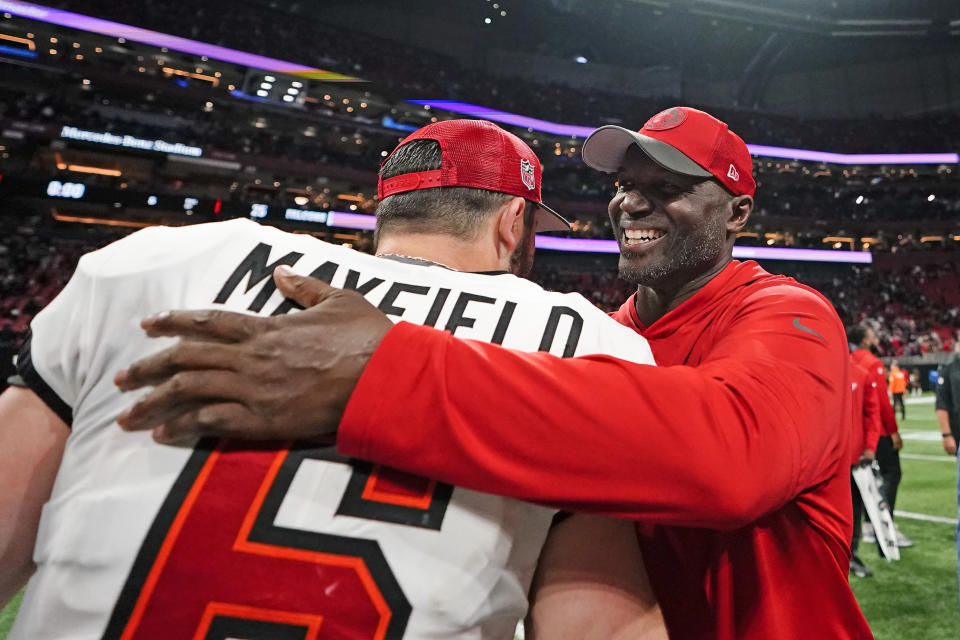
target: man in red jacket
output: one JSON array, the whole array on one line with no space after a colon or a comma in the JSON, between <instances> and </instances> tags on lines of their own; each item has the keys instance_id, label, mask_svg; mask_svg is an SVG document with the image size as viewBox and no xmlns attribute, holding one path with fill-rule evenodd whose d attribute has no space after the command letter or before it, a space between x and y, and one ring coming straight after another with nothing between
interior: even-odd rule
<instances>
[{"instance_id":1,"label":"man in red jacket","mask_svg":"<svg viewBox=\"0 0 960 640\"><path fill-rule=\"evenodd\" d=\"M882 426L882 432L877 444L877 459L883 479L884 489L891 514L893 517L899 485L902 477L899 455L902 443L895 415L887 389L887 374L883 363L873 354L872 349L878 345L878 338L874 329L866 324L851 326L847 334L848 342L854 349L851 356L854 362L867 369L876 385L876 394ZM896 528L898 547L911 547L915 543ZM872 526L867 531L867 540L874 541Z\"/></svg>"},{"instance_id":2,"label":"man in red jacket","mask_svg":"<svg viewBox=\"0 0 960 640\"><path fill-rule=\"evenodd\" d=\"M701 111L679 106L652 117L639 132L604 126L589 137L583 149L585 163L617 176L617 190L608 208L621 249L620 273L639 288L614 316L647 338L660 367L634 365L608 356L562 359L546 354L520 354L403 323L394 326L360 297L302 278L278 277L282 292L313 308L291 317L259 319L216 312L173 312L143 322L152 335L184 335L229 343L223 373L207 359L195 362L174 347L117 375L123 388L160 384L119 420L124 429L153 429L158 441L177 442L200 433L258 438L320 436L338 431L340 451L471 488L557 506L635 519L650 579L672 637L734 639L872 637L847 583L851 533L849 467L850 427L849 358L844 331L831 305L820 294L785 277L770 275L753 262L732 262L732 246L753 208L752 164L746 145L721 122ZM305 391L295 393L264 381L301 378L283 362L291 350L318 362ZM189 389L178 376L201 367L205 380ZM284 327L297 326L298 341L285 336Z\"/></svg>"},{"instance_id":3,"label":"man in red jacket","mask_svg":"<svg viewBox=\"0 0 960 640\"><path fill-rule=\"evenodd\" d=\"M883 434L876 391L877 386L871 372L855 362L851 362L851 382L853 418L851 436L852 440L850 464L852 469L860 464L868 464L875 459L878 438ZM862 562L857 553L861 536L861 524L865 509L860 492L851 473L851 486L853 510L853 534L851 544L850 572L858 577L872 577L872 571Z\"/></svg>"}]
</instances>

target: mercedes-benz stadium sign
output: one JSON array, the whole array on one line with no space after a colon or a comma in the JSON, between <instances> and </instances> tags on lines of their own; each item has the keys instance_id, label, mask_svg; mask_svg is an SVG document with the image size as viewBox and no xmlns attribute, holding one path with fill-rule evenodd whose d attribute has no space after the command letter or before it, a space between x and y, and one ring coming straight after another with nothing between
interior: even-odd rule
<instances>
[{"instance_id":1,"label":"mercedes-benz stadium sign","mask_svg":"<svg viewBox=\"0 0 960 640\"><path fill-rule=\"evenodd\" d=\"M202 148L178 143L173 143L162 140L151 140L138 138L130 135L118 135L107 132L98 132L79 129L71 126L65 126L61 129L60 138L123 147L142 150L195 157L201 157L203 153Z\"/></svg>"}]
</instances>

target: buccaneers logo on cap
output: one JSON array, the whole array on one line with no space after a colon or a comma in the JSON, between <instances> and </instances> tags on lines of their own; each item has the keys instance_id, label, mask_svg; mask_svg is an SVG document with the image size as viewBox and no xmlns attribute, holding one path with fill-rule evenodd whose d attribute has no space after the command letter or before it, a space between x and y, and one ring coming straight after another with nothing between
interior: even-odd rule
<instances>
[{"instance_id":1,"label":"buccaneers logo on cap","mask_svg":"<svg viewBox=\"0 0 960 640\"><path fill-rule=\"evenodd\" d=\"M668 130L676 127L683 123L686 118L686 112L680 108L675 107L661 112L649 119L643 128L650 130Z\"/></svg>"},{"instance_id":2,"label":"buccaneers logo on cap","mask_svg":"<svg viewBox=\"0 0 960 640\"><path fill-rule=\"evenodd\" d=\"M530 162L522 158L520 166L522 183L530 190L535 189L535 172L534 168Z\"/></svg>"}]
</instances>

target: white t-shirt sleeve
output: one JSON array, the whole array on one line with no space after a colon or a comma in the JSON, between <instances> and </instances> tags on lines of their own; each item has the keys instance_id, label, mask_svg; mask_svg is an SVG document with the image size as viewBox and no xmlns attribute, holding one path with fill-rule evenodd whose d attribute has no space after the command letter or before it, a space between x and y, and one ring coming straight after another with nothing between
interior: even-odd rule
<instances>
[{"instance_id":1,"label":"white t-shirt sleeve","mask_svg":"<svg viewBox=\"0 0 960 640\"><path fill-rule=\"evenodd\" d=\"M97 290L96 281L89 269L90 255L82 257L70 281L50 304L37 314L30 325L30 335L18 359L18 371L25 382L35 392L69 425L72 418L67 412L74 408L82 392L84 376L98 334L94 312Z\"/></svg>"},{"instance_id":2,"label":"white t-shirt sleeve","mask_svg":"<svg viewBox=\"0 0 960 640\"><path fill-rule=\"evenodd\" d=\"M71 423L72 413L95 385L102 384L111 385L116 363L109 358L128 341L135 331L139 331L139 321L150 310L148 302L153 292L140 274L157 267L152 251L176 256L169 243L170 229L146 228L80 258L72 278L54 300L35 316L30 326L30 337L18 360L18 372L30 388L35 392L67 423Z\"/></svg>"}]
</instances>

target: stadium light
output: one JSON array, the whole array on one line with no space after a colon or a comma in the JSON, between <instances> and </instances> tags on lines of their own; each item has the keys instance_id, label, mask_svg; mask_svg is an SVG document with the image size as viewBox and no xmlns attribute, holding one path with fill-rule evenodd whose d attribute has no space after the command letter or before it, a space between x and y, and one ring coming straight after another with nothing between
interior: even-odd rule
<instances>
[{"instance_id":1,"label":"stadium light","mask_svg":"<svg viewBox=\"0 0 960 640\"><path fill-rule=\"evenodd\" d=\"M111 169L99 167L73 164L67 164L65 169L72 172L94 174L106 176L117 177L121 176L122 172L117 169Z\"/></svg>"},{"instance_id":2,"label":"stadium light","mask_svg":"<svg viewBox=\"0 0 960 640\"><path fill-rule=\"evenodd\" d=\"M581 64L586 64L588 61L586 57L582 55L577 55L574 59L576 63Z\"/></svg>"},{"instance_id":3,"label":"stadium light","mask_svg":"<svg viewBox=\"0 0 960 640\"><path fill-rule=\"evenodd\" d=\"M935 199L936 198L935 194L930 194L927 199L929 203L930 202L933 202Z\"/></svg>"},{"instance_id":4,"label":"stadium light","mask_svg":"<svg viewBox=\"0 0 960 640\"><path fill-rule=\"evenodd\" d=\"M863 195L859 195L856 199L856 204L859 205L863 203L865 199Z\"/></svg>"}]
</instances>

